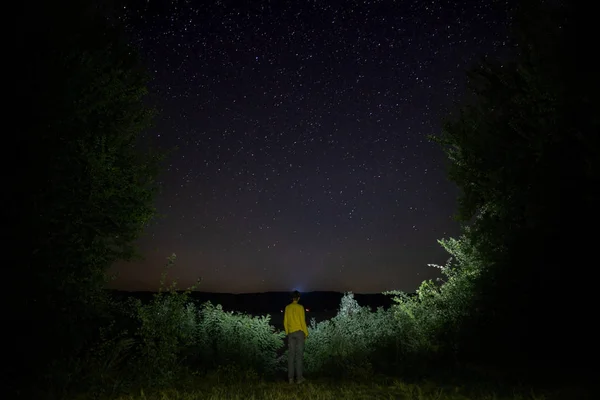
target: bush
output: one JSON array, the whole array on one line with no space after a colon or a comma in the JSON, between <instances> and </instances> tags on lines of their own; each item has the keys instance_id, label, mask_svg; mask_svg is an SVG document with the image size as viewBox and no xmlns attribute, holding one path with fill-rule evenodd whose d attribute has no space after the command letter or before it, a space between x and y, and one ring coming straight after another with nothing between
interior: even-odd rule
<instances>
[{"instance_id":1,"label":"bush","mask_svg":"<svg viewBox=\"0 0 600 400\"><path fill-rule=\"evenodd\" d=\"M84 384L89 392L96 395L110 395L125 389L131 385L132 381L130 372L127 368L130 361L134 358L137 340L128 334L128 330L120 329L113 321L106 326L100 328L100 338L90 350L86 357L82 360L81 365L85 367L78 376L82 384Z\"/></svg>"},{"instance_id":2,"label":"bush","mask_svg":"<svg viewBox=\"0 0 600 400\"><path fill-rule=\"evenodd\" d=\"M175 262L174 253L168 260L167 266L161 277L159 292L154 297L150 303L144 304L137 298L132 303L132 310L139 323L139 327L136 334L137 341L135 362L137 373L145 384L158 385L169 383L179 371L190 349L194 347L197 340L197 313L194 304L189 302L189 293L197 287L193 286L181 293L176 290L177 282L173 281L169 287L165 286L168 272Z\"/></svg>"},{"instance_id":3,"label":"bush","mask_svg":"<svg viewBox=\"0 0 600 400\"><path fill-rule=\"evenodd\" d=\"M264 375L271 375L280 370L283 364L282 358L278 356L278 352L283 346L284 332L276 332L274 327L270 323L270 316L253 317L241 313L227 312L223 310L221 305L215 305L207 301L200 309L197 327L198 342L196 351L196 355L202 366L206 368L228 365L236 365L236 369L251 370Z\"/></svg>"},{"instance_id":4,"label":"bush","mask_svg":"<svg viewBox=\"0 0 600 400\"><path fill-rule=\"evenodd\" d=\"M95 394L112 394L134 386L163 387L173 383L174 379L186 372L205 374L220 381L243 378L254 381L260 375L272 375L283 367L283 358L277 355L283 344L284 333L275 331L269 316L253 317L241 313L225 312L220 305L214 306L209 302L198 307L190 300L189 296L195 285L182 292L177 291L177 282L166 285L167 274L176 261L172 254L161 277L159 291L146 305L138 299L117 302L113 310L114 318L120 323L111 323L101 328L99 339L84 358L74 368L78 369L78 378Z\"/></svg>"},{"instance_id":5,"label":"bush","mask_svg":"<svg viewBox=\"0 0 600 400\"><path fill-rule=\"evenodd\" d=\"M188 297L195 286L183 292L176 291L176 282L165 288L166 275L176 259L173 254L161 278L160 290L148 304L133 299L125 308L136 325L133 336L123 329L109 327L90 359L90 363L97 372L99 381L114 387L135 383L151 386L160 386L170 383L180 373L186 370L223 382L240 379L255 380L259 377L272 376L286 367L287 351L283 351L285 333L277 331L270 323L270 316L254 317L238 312L225 312L221 306L209 302L196 306ZM473 315L476 283L481 271L481 261L464 236L458 239L439 240L452 257L445 266L431 265L442 270L443 280L423 282L414 297L401 292L387 292L393 296L395 304L387 310L380 308L374 311L359 305L351 292L343 294L337 315L330 320L318 323L313 319L309 325L310 338L306 341L305 356L306 372L314 375L359 378L368 378L374 373L397 373L403 371L421 371L432 362L448 356L454 357L459 349L461 333L465 324ZM123 376L130 376L129 383L124 382Z\"/></svg>"},{"instance_id":6,"label":"bush","mask_svg":"<svg viewBox=\"0 0 600 400\"><path fill-rule=\"evenodd\" d=\"M375 369L383 364L382 359L375 356L387 353L380 350L394 346L395 322L391 313L380 308L374 313L366 307L361 307L354 298L352 292L347 292L342 298L338 314L329 321L317 323L312 319L309 329L309 338L306 343L305 362L307 372L323 375L347 376L358 377L370 375Z\"/></svg>"},{"instance_id":7,"label":"bush","mask_svg":"<svg viewBox=\"0 0 600 400\"><path fill-rule=\"evenodd\" d=\"M445 266L429 265L441 269L443 276L435 282L431 280L424 281L416 292L416 296L410 296L401 292L393 291L385 293L393 297L394 303L392 310L397 322L401 357L406 360L413 359L437 359L447 357L455 358L459 350L459 337L465 325L472 319L476 310L475 305L478 294L476 284L482 270L482 262L466 237L462 236L458 239L439 240L439 243L452 255Z\"/></svg>"}]
</instances>

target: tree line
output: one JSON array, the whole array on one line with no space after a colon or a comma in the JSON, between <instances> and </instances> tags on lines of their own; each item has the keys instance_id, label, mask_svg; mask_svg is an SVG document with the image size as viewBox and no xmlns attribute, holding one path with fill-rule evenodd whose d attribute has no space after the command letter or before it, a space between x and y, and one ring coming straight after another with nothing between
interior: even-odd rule
<instances>
[{"instance_id":1,"label":"tree line","mask_svg":"<svg viewBox=\"0 0 600 400\"><path fill-rule=\"evenodd\" d=\"M459 360L500 366L517 362L527 365L576 365L593 344L595 231L598 220L599 146L598 77L591 54L579 49L582 38L591 37L589 15L568 2L528 0L519 5L513 28L514 50L507 61L484 60L469 73L469 100L447 118L442 132L432 138L447 154L448 177L461 189L457 217L461 222L465 242L478 256L479 271L470 298L471 313L461 319L461 327L452 339L460 350ZM16 32L15 83L18 132L11 134L19 165L8 171L9 224L5 226L11 251L19 256L10 265L10 339L18 351L8 365L14 388L51 382L70 373L74 360L98 339L97 325L112 321L112 306L104 291L107 270L115 261L136 258L135 240L156 215L153 201L158 191L157 176L166 155L144 139L156 112L145 102L149 75L110 5L70 1L59 6L45 2L18 11L21 23Z\"/></svg>"}]
</instances>

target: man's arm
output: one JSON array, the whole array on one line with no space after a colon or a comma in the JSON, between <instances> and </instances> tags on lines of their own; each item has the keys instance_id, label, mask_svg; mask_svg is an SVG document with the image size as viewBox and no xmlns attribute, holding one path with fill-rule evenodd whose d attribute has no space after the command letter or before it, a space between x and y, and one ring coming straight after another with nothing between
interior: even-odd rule
<instances>
[{"instance_id":1,"label":"man's arm","mask_svg":"<svg viewBox=\"0 0 600 400\"><path fill-rule=\"evenodd\" d=\"M284 318L283 322L284 328L286 335L288 335L288 326L287 322L288 316L288 308L286 307L284 314Z\"/></svg>"},{"instance_id":2,"label":"man's arm","mask_svg":"<svg viewBox=\"0 0 600 400\"><path fill-rule=\"evenodd\" d=\"M305 335L305 338L308 338L308 330L306 324L305 310L303 306L302 305L301 312L302 315L301 322L302 329Z\"/></svg>"}]
</instances>

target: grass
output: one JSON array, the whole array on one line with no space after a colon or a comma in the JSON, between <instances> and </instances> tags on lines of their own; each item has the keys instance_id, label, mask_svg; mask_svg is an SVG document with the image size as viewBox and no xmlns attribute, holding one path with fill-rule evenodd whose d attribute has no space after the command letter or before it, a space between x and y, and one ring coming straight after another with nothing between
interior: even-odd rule
<instances>
[{"instance_id":1,"label":"grass","mask_svg":"<svg viewBox=\"0 0 600 400\"><path fill-rule=\"evenodd\" d=\"M550 395L546 393L536 393L530 390L524 390L520 392L503 390L504 394L499 394L491 389L487 390L452 386L440 386L432 382L423 382L418 384L408 383L397 380L367 382L363 383L322 379L308 381L302 384L290 384L284 381L280 382L268 382L262 381L222 383L205 379L198 379L180 384L178 388L149 390L139 390L134 394L105 397L105 399L126 400L248 400L256 399L275 400L292 400L309 399L313 400L376 399L421 400L545 400L564 399L585 399L575 392ZM81 400L89 398L84 395L76 399Z\"/></svg>"},{"instance_id":2,"label":"grass","mask_svg":"<svg viewBox=\"0 0 600 400\"><path fill-rule=\"evenodd\" d=\"M250 385L224 385L208 387L201 389L179 390L175 389L152 392L141 391L140 394L123 396L117 399L122 400L197 400L201 399L212 400L248 400L255 399L282 400L311 399L316 400L353 399L382 399L449 400L475 400L475 397L467 397L459 393L446 393L443 389L429 390L413 385L401 385L383 386L375 384L341 384L305 383L301 385L292 385L285 383L265 383ZM476 398L479 399L500 400L500 398L493 395Z\"/></svg>"}]
</instances>

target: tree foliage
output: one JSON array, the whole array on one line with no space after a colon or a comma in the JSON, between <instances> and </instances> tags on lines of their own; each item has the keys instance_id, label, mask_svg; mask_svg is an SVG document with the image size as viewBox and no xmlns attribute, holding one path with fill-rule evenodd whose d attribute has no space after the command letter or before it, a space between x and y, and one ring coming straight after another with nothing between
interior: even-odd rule
<instances>
[{"instance_id":1,"label":"tree foliage","mask_svg":"<svg viewBox=\"0 0 600 400\"><path fill-rule=\"evenodd\" d=\"M16 147L24 153L22 161L28 166L14 182L14 204L20 211L15 213L15 245L24 250L16 279L18 285L29 289L17 294L14 311L20 323L16 335L29 338L21 361L28 366L44 369L49 360L65 359L85 346L86 340L97 331L91 320L98 317L102 306L108 304L103 294L107 268L117 260L135 256L134 242L155 213L153 202L157 191L156 178L162 154L147 151L140 134L150 126L153 111L145 102L147 74L134 48L130 46L121 28L102 6L78 2L67 2L60 5L44 3L27 10L27 21L17 34L18 64L16 106L26 116L20 121Z\"/></svg>"},{"instance_id":2,"label":"tree foliage","mask_svg":"<svg viewBox=\"0 0 600 400\"><path fill-rule=\"evenodd\" d=\"M470 227L465 234L480 256L480 270L484 271L477 285L479 306L489 318L492 314L494 323L487 324L485 339L499 342L498 352L507 355L526 353L538 360L559 356L556 352L549 352L546 344L539 340L540 335L558 340L574 339L580 319L574 318L572 326L558 326L552 322L559 312L574 314L575 310L556 297L585 285L569 267L576 265L583 270L593 259L591 235L581 228L585 221L597 220L600 147L598 111L600 104L595 94L599 87L599 79L575 51L576 30L586 27L582 11L567 3L535 1L521 3L514 28L515 57L507 61L485 61L469 74L469 89L472 99L446 124L442 134L434 139L442 146L450 161L449 176L462 189L458 218ZM587 309L591 299L584 295L579 310Z\"/></svg>"}]
</instances>

